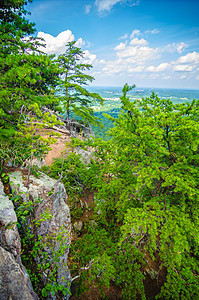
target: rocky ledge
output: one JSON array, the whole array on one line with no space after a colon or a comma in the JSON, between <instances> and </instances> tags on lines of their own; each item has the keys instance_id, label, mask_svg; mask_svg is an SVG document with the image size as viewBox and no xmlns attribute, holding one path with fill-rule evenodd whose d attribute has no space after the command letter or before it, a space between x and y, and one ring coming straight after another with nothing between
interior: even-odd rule
<instances>
[{"instance_id":1,"label":"rocky ledge","mask_svg":"<svg viewBox=\"0 0 199 300\"><path fill-rule=\"evenodd\" d=\"M56 278L57 284L69 288L71 279L70 272L67 266L67 261L69 249L71 241L71 227L70 212L67 203L67 195L64 186L60 181L53 180L46 175L41 173L39 177L30 176L29 184L26 186L27 178L23 170L18 170L10 174L11 192L16 196L18 195L23 203L36 203L31 215L28 215L23 226L27 226L35 238L40 237L41 241L45 241L42 251L35 258L35 264L40 264L47 260L49 264L49 269L53 267L53 253L60 251L60 241L59 234L61 234L62 247L66 250L59 253L59 259L56 263ZM28 274L21 262L21 242L18 230L16 224L18 222L13 204L5 194L2 182L0 182L0 300L14 299L18 300L39 299L33 290ZM60 293L50 293L46 299L69 299L69 292L60 298ZM47 282L46 275L49 271L47 268L42 275L40 285L45 286ZM45 219L41 222L41 219L47 212L50 217ZM31 221L34 217L34 222Z\"/></svg>"}]
</instances>

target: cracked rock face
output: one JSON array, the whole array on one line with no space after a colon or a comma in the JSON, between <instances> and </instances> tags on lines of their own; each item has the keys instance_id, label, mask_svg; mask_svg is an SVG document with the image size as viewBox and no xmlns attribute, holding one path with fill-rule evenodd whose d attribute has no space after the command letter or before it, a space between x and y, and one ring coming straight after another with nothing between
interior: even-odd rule
<instances>
[{"instance_id":1,"label":"cracked rock face","mask_svg":"<svg viewBox=\"0 0 199 300\"><path fill-rule=\"evenodd\" d=\"M14 255L0 247L0 299L2 300L6 300L10 299L15 300L35 300L39 299L32 289L29 278L25 270L20 264L15 261Z\"/></svg>"},{"instance_id":2,"label":"cracked rock face","mask_svg":"<svg viewBox=\"0 0 199 300\"><path fill-rule=\"evenodd\" d=\"M21 300L26 299L28 300L39 299L33 290L27 273L21 262L20 254L21 252L21 246L20 237L16 226L17 218L15 213L13 204L5 194L2 182L0 182L0 299L3 300Z\"/></svg>"},{"instance_id":3,"label":"cracked rock face","mask_svg":"<svg viewBox=\"0 0 199 300\"><path fill-rule=\"evenodd\" d=\"M13 254L16 259L20 262L20 254L21 246L19 234L16 226L17 218L15 213L13 204L5 194L4 194L2 181L1 183L0 181L0 245L5 249Z\"/></svg>"},{"instance_id":4,"label":"cracked rock face","mask_svg":"<svg viewBox=\"0 0 199 300\"><path fill-rule=\"evenodd\" d=\"M58 261L57 283L68 287L71 281L70 272L67 266L67 261L69 249L71 241L71 227L70 212L67 203L67 195L63 184L55 180L50 178L46 175L41 173L38 179L31 175L28 187L24 186L27 179L22 173L22 171L16 171L9 176L12 183L11 189L13 190L15 194L19 193L26 203L31 199L35 203L39 198L40 202L36 206L34 213L34 217L37 222L47 210L52 217L40 223L35 232L35 227L33 232L38 236L42 237L42 240L49 237L54 237L49 240L43 250L47 253L49 262L53 265L53 257L52 250L56 252L59 250L60 241L56 239L60 231L66 248L63 254L61 254L59 263ZM35 259L36 263L40 263L44 259L38 255ZM43 284L46 284L45 274L43 274ZM29 219L27 219L28 226L32 226ZM69 294L62 298L65 299L69 299ZM47 299L57 299L52 296Z\"/></svg>"}]
</instances>

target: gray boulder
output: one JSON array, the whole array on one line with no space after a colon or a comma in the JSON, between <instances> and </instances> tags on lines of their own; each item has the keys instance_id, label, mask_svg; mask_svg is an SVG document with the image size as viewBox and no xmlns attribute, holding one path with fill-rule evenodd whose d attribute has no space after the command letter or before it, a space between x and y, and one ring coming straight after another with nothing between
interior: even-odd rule
<instances>
[{"instance_id":1,"label":"gray boulder","mask_svg":"<svg viewBox=\"0 0 199 300\"><path fill-rule=\"evenodd\" d=\"M75 147L74 150L74 152L78 155L80 155L80 158L81 162L85 163L86 165L90 164L91 160L91 157L93 157L93 153L92 153L91 149L87 148L89 149L85 150L78 146L79 147Z\"/></svg>"},{"instance_id":2,"label":"gray boulder","mask_svg":"<svg viewBox=\"0 0 199 300\"><path fill-rule=\"evenodd\" d=\"M3 300L33 300L39 299L37 295L34 292L30 283L29 277L22 267L15 259L14 255L0 247L0 299Z\"/></svg>"},{"instance_id":3,"label":"gray boulder","mask_svg":"<svg viewBox=\"0 0 199 300\"><path fill-rule=\"evenodd\" d=\"M6 300L10 299L15 300L28 300L39 299L33 290L30 281L29 277L26 271L21 262L20 253L21 255L21 245L20 238L16 224L17 218L15 213L13 204L5 194L2 182L0 180L0 300Z\"/></svg>"},{"instance_id":4,"label":"gray boulder","mask_svg":"<svg viewBox=\"0 0 199 300\"><path fill-rule=\"evenodd\" d=\"M33 234L34 231L35 236L40 237L43 244L42 253L35 258L35 262L40 264L46 262L50 263L49 269L46 269L43 273L42 279L44 287L47 282L47 278L52 268L57 268L56 282L60 285L69 286L71 281L70 272L67 266L67 261L69 249L71 241L71 227L70 212L67 203L67 195L63 184L59 181L50 178L46 175L41 173L39 178L30 175L29 186L25 186L27 180L27 176L23 175L22 171L16 171L9 176L12 183L11 188L15 194L20 194L24 202L28 203L31 199L35 203L34 216L27 218L26 224ZM65 247L64 252L59 254L59 259L55 262L54 256L60 251L61 247ZM48 218L41 222L41 218L47 213L52 217ZM35 222L39 222L35 229L33 222L31 223L32 218L34 218ZM56 299L56 295L54 296L50 295L47 299ZM69 294L68 294L62 299L69 299ZM45 252L45 257L41 254ZM59 237L61 232L61 240Z\"/></svg>"}]
</instances>

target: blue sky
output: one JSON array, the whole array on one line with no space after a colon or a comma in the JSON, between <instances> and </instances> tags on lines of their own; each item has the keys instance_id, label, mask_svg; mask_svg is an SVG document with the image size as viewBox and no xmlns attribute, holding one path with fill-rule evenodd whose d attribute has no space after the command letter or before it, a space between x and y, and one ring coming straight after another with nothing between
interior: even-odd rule
<instances>
[{"instance_id":1,"label":"blue sky","mask_svg":"<svg viewBox=\"0 0 199 300\"><path fill-rule=\"evenodd\" d=\"M85 53L84 60L93 65L91 73L96 80L91 85L106 86L122 86L126 83L134 84L138 87L154 87L199 89L199 0L98 0L34 0L27 8L31 11L30 21L36 22L37 35L46 39L46 54L59 54L65 51L65 46L68 41L76 40L78 45Z\"/></svg>"}]
</instances>

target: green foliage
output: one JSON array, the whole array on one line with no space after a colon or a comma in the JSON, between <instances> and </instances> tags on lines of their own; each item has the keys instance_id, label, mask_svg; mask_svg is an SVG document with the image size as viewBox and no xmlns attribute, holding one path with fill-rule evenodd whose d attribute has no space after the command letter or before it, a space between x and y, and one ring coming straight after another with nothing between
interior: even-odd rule
<instances>
[{"instance_id":1,"label":"green foliage","mask_svg":"<svg viewBox=\"0 0 199 300\"><path fill-rule=\"evenodd\" d=\"M68 193L71 195L75 195L80 194L86 190L86 187L84 183L84 176L86 176L87 170L87 169L85 165L81 160L79 155L77 155L73 152L72 152L68 154L67 159L61 158L55 159L51 166L47 169L45 166L40 169L44 172L45 172L53 178L55 179L59 179L61 174L62 177L62 181L64 184Z\"/></svg>"},{"instance_id":2,"label":"green foliage","mask_svg":"<svg viewBox=\"0 0 199 300\"><path fill-rule=\"evenodd\" d=\"M52 89L56 83L56 68L49 57L39 54L22 54L10 54L5 57L0 55L1 77L1 87L2 87L0 95L1 107L0 113L1 119L0 125L3 130L2 135L6 135L6 130L16 129L17 124L25 119L29 111L30 104L35 103L42 105L49 105L53 102L56 102Z\"/></svg>"},{"instance_id":3,"label":"green foliage","mask_svg":"<svg viewBox=\"0 0 199 300\"><path fill-rule=\"evenodd\" d=\"M27 13L24 7L27 3L32 1L30 0L27 1L23 0L7 0L1 1L0 12L0 37L1 53L5 55L12 52L17 52L20 50L24 51L28 47L24 47L23 37L34 33L35 29L33 23L29 23L24 17ZM31 44L30 47L31 49Z\"/></svg>"},{"instance_id":4,"label":"green foliage","mask_svg":"<svg viewBox=\"0 0 199 300\"><path fill-rule=\"evenodd\" d=\"M0 163L3 165L7 160L11 160L15 163L20 163L31 156L31 154L28 148L26 139L20 133L20 126L27 124L33 108L36 104L39 108L43 105L50 107L55 106L57 101L54 95L54 89L57 83L58 75L57 66L52 62L52 58L40 53L37 48L40 43L36 38L26 36L34 33L34 24L28 22L25 18L26 12L24 8L28 1L14 1L10 0L5 2L1 5L0 12L0 43L1 47L0 60L1 71L0 78L0 151L1 160Z\"/></svg>"},{"instance_id":5,"label":"green foliage","mask_svg":"<svg viewBox=\"0 0 199 300\"><path fill-rule=\"evenodd\" d=\"M110 116L116 118L118 117L118 115L120 112L119 108L115 108L108 111L108 113L106 113L95 111L95 116L101 120L102 125L101 127L97 126L92 126L92 129L94 133L96 138L100 138L106 141L111 139L111 135L109 134L109 130L115 126L110 118Z\"/></svg>"},{"instance_id":6,"label":"green foliage","mask_svg":"<svg viewBox=\"0 0 199 300\"><path fill-rule=\"evenodd\" d=\"M70 261L70 267L73 276L74 276L80 273L81 274L78 286L77 294L79 295L89 289L88 288L87 283L91 285L97 285L103 296L103 286L109 287L110 281L114 277L115 271L113 263L111 254L114 252L113 245L110 238L105 230L101 228L92 229L91 225L88 225L86 234L83 237L76 240L71 244L69 263Z\"/></svg>"},{"instance_id":7,"label":"green foliage","mask_svg":"<svg viewBox=\"0 0 199 300\"><path fill-rule=\"evenodd\" d=\"M71 217L72 221L75 219L80 219L83 214L83 209L79 207L75 207L75 209L71 210Z\"/></svg>"},{"instance_id":8,"label":"green foliage","mask_svg":"<svg viewBox=\"0 0 199 300\"><path fill-rule=\"evenodd\" d=\"M123 286L122 293L122 299L137 299L138 294L141 295L141 299L146 299L143 282L144 278L142 271L145 265L144 256L136 247L132 246L133 242L132 238L130 236L121 243L115 255L115 263L117 274L115 277L116 284Z\"/></svg>"},{"instance_id":9,"label":"green foliage","mask_svg":"<svg viewBox=\"0 0 199 300\"><path fill-rule=\"evenodd\" d=\"M102 171L104 176L110 174L108 180L102 180L100 177L101 187L97 196L103 199L99 207L108 223L111 210L117 217L118 222L122 222L120 242L129 238L134 240L129 244L142 252L149 251L151 258L155 260L154 253L158 251L163 266L167 268L167 280L159 296L173 297L177 298L182 297L188 298L197 295L198 291L197 279L198 273L198 268L197 264L199 235L198 225L198 205L199 193L198 189L199 153L198 149L199 127L198 119L199 101L194 101L190 104L174 105L170 100L161 100L153 93L150 98L143 99L139 101L130 102L126 95L130 87L124 86L122 100L123 112L115 122L116 126L111 130L112 142L104 144L104 149L98 152L97 157L103 157ZM141 247L143 239L145 243Z\"/></svg>"},{"instance_id":10,"label":"green foliage","mask_svg":"<svg viewBox=\"0 0 199 300\"><path fill-rule=\"evenodd\" d=\"M80 269L91 262L100 261L102 243L103 254L110 258L106 271L114 270L112 277L108 277L108 281L112 280L122 288L123 299L135 299L139 295L146 300L146 291L145 270L152 268L148 264L150 260L154 261L159 273L166 269L160 293L155 295L157 299L161 298L172 299L189 299L198 295L198 287L199 221L198 215L199 191L199 181L198 177L199 169L199 101L193 101L185 104L175 105L169 100L160 100L154 93L148 98L131 102L127 97L127 93L131 87L126 85L123 90L122 103L122 111L118 118L113 119L115 126L111 130L112 140L105 142L101 140L91 140L85 143L95 149L95 158L85 171L83 182L89 189L98 191L95 195L96 209L95 220L98 225L96 229L90 230L72 245L71 254L76 253L73 257ZM100 285L100 281L95 276L95 271L90 264L89 273ZM88 271L82 271L80 283L88 277ZM82 140L79 144L83 146Z\"/></svg>"},{"instance_id":11,"label":"green foliage","mask_svg":"<svg viewBox=\"0 0 199 300\"><path fill-rule=\"evenodd\" d=\"M74 41L68 43L65 53L58 56L57 62L60 72L61 78L58 91L59 91L61 102L62 105L67 114L67 120L69 117L70 112L79 118L94 124L100 123L94 116L94 112L91 107L96 101L103 105L103 99L96 93L92 93L86 90L85 85L87 85L87 81L92 82L94 78L84 72L91 69L92 65L81 62L84 56L84 52L79 48L75 46L76 42Z\"/></svg>"},{"instance_id":12,"label":"green foliage","mask_svg":"<svg viewBox=\"0 0 199 300\"><path fill-rule=\"evenodd\" d=\"M4 184L9 182L9 177L5 172L4 174L3 168L0 167L0 178L1 180Z\"/></svg>"},{"instance_id":13,"label":"green foliage","mask_svg":"<svg viewBox=\"0 0 199 300\"><path fill-rule=\"evenodd\" d=\"M16 129L15 127L20 117L22 120L27 111L28 106L33 102L39 103L41 104L46 102L49 103L49 99L44 95L49 93L51 88L55 86L56 82L56 65L52 63L51 59L44 55L39 54L37 50L37 42L32 38L29 39L25 36L35 32L33 24L28 22L23 15L27 14L23 6L28 3L26 1L13 1L9 0L4 2L1 6L0 11L0 39L1 49L0 58L1 74L0 78L1 86L0 101L1 105L0 114L0 126L3 129Z\"/></svg>"},{"instance_id":14,"label":"green foliage","mask_svg":"<svg viewBox=\"0 0 199 300\"><path fill-rule=\"evenodd\" d=\"M46 154L47 148L44 142L39 138L36 143L37 136L34 136L34 149L28 146L28 136L27 132L31 127L32 119L35 118L34 124L43 122L45 126L49 124L48 116L38 113L42 106L49 108L58 109L58 104L61 98L61 105L68 112L72 109L73 113L85 122L98 123L91 106L96 100L103 104L103 100L98 94L88 92L84 87L88 81L93 81L93 77L84 73L84 71L88 70L93 66L79 62L85 54L76 46L74 42L69 43L65 54L59 56L55 61L53 56L48 56L38 50L38 46L41 46L41 41L29 35L35 32L34 24L30 23L25 19L26 11L24 7L28 1L14 1L10 0L5 2L1 5L0 12L0 43L1 47L0 60L1 71L0 80L0 149L1 165L10 160L15 164L19 164L26 160L31 158L33 153L39 152L43 146L43 155ZM59 98L55 96L55 91L60 90L62 94ZM26 136L22 137L25 130ZM35 129L31 129L33 134ZM37 152L36 145L39 149Z\"/></svg>"},{"instance_id":15,"label":"green foliage","mask_svg":"<svg viewBox=\"0 0 199 300\"><path fill-rule=\"evenodd\" d=\"M12 164L14 165L18 165L22 164L25 160L30 158L30 155L28 147L29 146L22 142L24 141L23 137L13 134L13 138L11 140L10 135L8 139L5 137L1 139L0 137L0 165L3 166L5 162L6 161L11 160Z\"/></svg>"}]
</instances>

